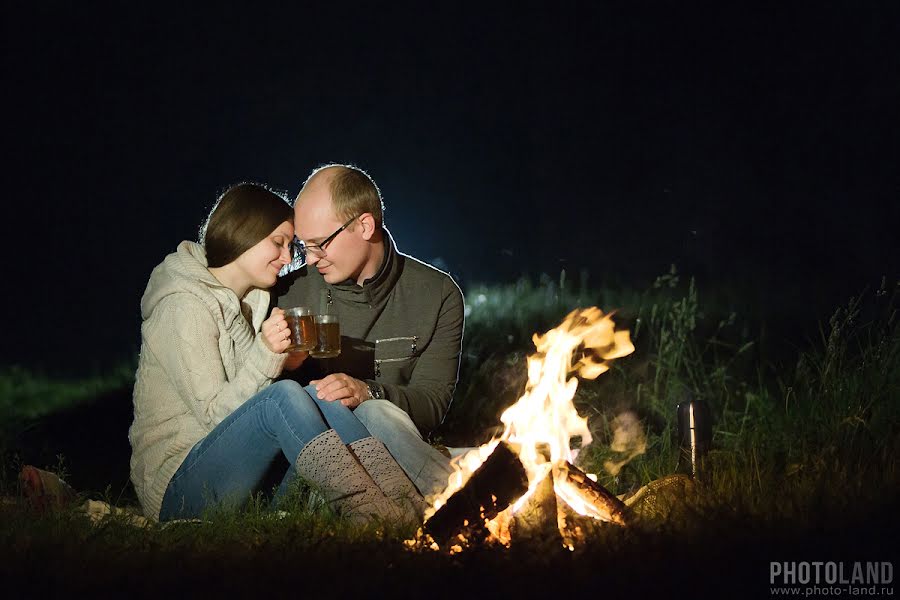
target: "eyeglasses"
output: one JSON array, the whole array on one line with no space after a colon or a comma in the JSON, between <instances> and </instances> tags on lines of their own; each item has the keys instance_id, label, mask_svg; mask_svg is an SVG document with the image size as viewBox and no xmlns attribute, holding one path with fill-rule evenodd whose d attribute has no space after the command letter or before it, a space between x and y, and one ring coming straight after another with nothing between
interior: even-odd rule
<instances>
[{"instance_id":1,"label":"eyeglasses","mask_svg":"<svg viewBox=\"0 0 900 600\"><path fill-rule=\"evenodd\" d=\"M305 251L321 258L326 255L326 247L344 230L356 219L362 215L356 215L327 237L320 244L304 244Z\"/></svg>"},{"instance_id":2,"label":"eyeglasses","mask_svg":"<svg viewBox=\"0 0 900 600\"><path fill-rule=\"evenodd\" d=\"M295 236L290 244L291 261L287 264L283 266L279 272L278 276L282 277L305 266L307 261L307 253L311 253L320 258L326 256L326 247L345 229L356 219L362 215L357 215L346 222L338 229L318 244L306 244Z\"/></svg>"}]
</instances>

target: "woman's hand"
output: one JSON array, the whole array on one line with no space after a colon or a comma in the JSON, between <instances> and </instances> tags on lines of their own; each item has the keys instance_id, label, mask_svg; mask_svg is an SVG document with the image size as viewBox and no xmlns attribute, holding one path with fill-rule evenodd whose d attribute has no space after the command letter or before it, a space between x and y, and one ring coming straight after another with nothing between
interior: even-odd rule
<instances>
[{"instance_id":1,"label":"woman's hand","mask_svg":"<svg viewBox=\"0 0 900 600\"><path fill-rule=\"evenodd\" d=\"M269 317L262 323L261 332L265 344L268 349L274 353L279 354L284 352L290 344L290 330L287 323L282 309L275 307Z\"/></svg>"}]
</instances>

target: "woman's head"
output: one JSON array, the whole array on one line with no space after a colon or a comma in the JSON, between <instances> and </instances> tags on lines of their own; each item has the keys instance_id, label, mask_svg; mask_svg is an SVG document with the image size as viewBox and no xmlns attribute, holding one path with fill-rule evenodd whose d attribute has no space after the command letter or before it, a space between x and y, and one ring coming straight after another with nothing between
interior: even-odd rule
<instances>
[{"instance_id":1,"label":"woman's head","mask_svg":"<svg viewBox=\"0 0 900 600\"><path fill-rule=\"evenodd\" d=\"M267 237L285 221L293 223L293 210L285 198L261 185L252 183L241 183L231 187L221 195L200 230L200 242L206 250L207 262L210 268L222 267L234 261L245 252Z\"/></svg>"}]
</instances>

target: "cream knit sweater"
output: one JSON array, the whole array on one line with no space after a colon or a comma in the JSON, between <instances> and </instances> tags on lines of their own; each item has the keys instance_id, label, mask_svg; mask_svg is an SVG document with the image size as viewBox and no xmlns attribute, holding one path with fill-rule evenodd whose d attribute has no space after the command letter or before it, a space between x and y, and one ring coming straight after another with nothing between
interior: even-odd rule
<instances>
[{"instance_id":1,"label":"cream knit sweater","mask_svg":"<svg viewBox=\"0 0 900 600\"><path fill-rule=\"evenodd\" d=\"M134 420L129 432L132 449L131 478L146 517L158 519L167 485L193 446L245 401L270 383L280 374L287 355L270 352L258 334L268 312L269 292L253 288L241 302L232 290L219 283L207 268L204 248L194 242L184 241L154 269L141 301L142 323L142 343L133 396Z\"/></svg>"}]
</instances>

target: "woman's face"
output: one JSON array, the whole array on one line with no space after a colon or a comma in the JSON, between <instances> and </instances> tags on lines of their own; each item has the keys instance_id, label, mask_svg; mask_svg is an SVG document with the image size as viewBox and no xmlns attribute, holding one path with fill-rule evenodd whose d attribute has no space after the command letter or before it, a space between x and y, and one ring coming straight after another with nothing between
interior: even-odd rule
<instances>
[{"instance_id":1,"label":"woman's face","mask_svg":"<svg viewBox=\"0 0 900 600\"><path fill-rule=\"evenodd\" d=\"M276 283L279 270L291 260L290 245L294 237L294 227L290 221L286 221L281 224L265 238L239 256L234 262L241 273L245 276L250 287L265 289L272 287Z\"/></svg>"}]
</instances>

